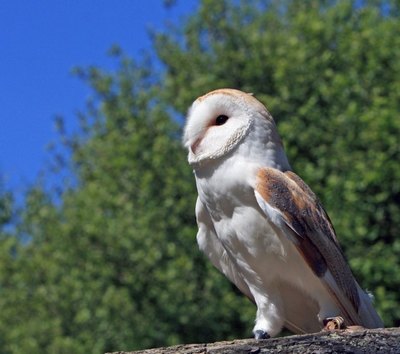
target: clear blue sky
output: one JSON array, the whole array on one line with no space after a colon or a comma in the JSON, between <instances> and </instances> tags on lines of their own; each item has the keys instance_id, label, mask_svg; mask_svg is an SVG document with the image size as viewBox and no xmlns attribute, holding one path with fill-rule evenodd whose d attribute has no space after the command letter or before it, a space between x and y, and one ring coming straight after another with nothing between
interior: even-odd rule
<instances>
[{"instance_id":1,"label":"clear blue sky","mask_svg":"<svg viewBox=\"0 0 400 354\"><path fill-rule=\"evenodd\" d=\"M76 66L96 65L106 68L111 66L111 59L105 54L112 44L119 44L128 55L138 57L142 51L150 48L151 44L148 34L148 28L163 29L166 21L174 21L194 11L198 5L198 0L178 0L172 9L165 9L162 0L33 0L0 0L0 176L4 177L6 184L17 192L24 190L25 185L33 182L42 168L50 162L50 156L45 147L52 141L58 140L54 127L54 116L59 114L65 117L67 129L77 127L75 112L83 108L90 91L81 81L71 75L71 69Z\"/></svg>"}]
</instances>

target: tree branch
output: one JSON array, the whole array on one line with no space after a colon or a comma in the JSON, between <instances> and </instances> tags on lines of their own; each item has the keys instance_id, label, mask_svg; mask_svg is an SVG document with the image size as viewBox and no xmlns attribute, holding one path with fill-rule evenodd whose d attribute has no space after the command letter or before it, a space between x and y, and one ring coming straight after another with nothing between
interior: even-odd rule
<instances>
[{"instance_id":1,"label":"tree branch","mask_svg":"<svg viewBox=\"0 0 400 354\"><path fill-rule=\"evenodd\" d=\"M312 353L324 354L331 353L354 353L358 354L373 353L400 353L400 328L389 328L385 329L377 329L369 330L365 329L349 330L344 330L329 332L321 332L313 334L300 335L296 335L259 341L252 339L248 339L202 344L192 344L180 345L164 348L159 348L130 352L124 352L106 353L109 354L170 354L174 353L191 354L220 354L224 353L243 354L280 353L299 353L303 354Z\"/></svg>"}]
</instances>

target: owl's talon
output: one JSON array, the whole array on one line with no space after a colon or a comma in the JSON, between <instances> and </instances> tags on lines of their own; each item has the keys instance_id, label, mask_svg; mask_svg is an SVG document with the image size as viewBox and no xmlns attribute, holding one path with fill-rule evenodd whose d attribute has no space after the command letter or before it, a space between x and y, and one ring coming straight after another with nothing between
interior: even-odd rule
<instances>
[{"instance_id":1,"label":"owl's talon","mask_svg":"<svg viewBox=\"0 0 400 354\"><path fill-rule=\"evenodd\" d=\"M346 329L347 327L343 318L344 317L338 316L334 317L330 317L323 320L324 327L323 330L326 331L331 331L335 330Z\"/></svg>"},{"instance_id":2,"label":"owl's talon","mask_svg":"<svg viewBox=\"0 0 400 354\"><path fill-rule=\"evenodd\" d=\"M270 336L266 331L262 330L255 330L254 333L255 339L258 340L269 339L270 337Z\"/></svg>"}]
</instances>

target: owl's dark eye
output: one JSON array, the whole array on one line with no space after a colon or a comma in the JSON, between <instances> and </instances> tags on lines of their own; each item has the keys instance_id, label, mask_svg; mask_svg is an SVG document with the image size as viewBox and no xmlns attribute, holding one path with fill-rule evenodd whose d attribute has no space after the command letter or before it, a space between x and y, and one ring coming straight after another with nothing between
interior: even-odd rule
<instances>
[{"instance_id":1,"label":"owl's dark eye","mask_svg":"<svg viewBox=\"0 0 400 354\"><path fill-rule=\"evenodd\" d=\"M225 124L228 119L229 118L225 115L220 115L216 118L215 123L218 126Z\"/></svg>"}]
</instances>

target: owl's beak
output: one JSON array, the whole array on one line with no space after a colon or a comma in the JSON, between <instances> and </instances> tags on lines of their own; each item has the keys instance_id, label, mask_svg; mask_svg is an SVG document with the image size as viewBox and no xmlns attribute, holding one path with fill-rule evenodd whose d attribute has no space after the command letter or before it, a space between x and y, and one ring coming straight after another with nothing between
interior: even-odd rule
<instances>
[{"instance_id":1,"label":"owl's beak","mask_svg":"<svg viewBox=\"0 0 400 354\"><path fill-rule=\"evenodd\" d=\"M188 156L188 161L190 165L191 165L195 164L198 160L198 156L196 154L197 149L199 145L199 143L200 142L196 141L191 145L190 144L188 151L189 151Z\"/></svg>"},{"instance_id":2,"label":"owl's beak","mask_svg":"<svg viewBox=\"0 0 400 354\"><path fill-rule=\"evenodd\" d=\"M190 147L191 152L194 154L196 154L198 148L201 142L202 138L201 137L197 139Z\"/></svg>"}]
</instances>

